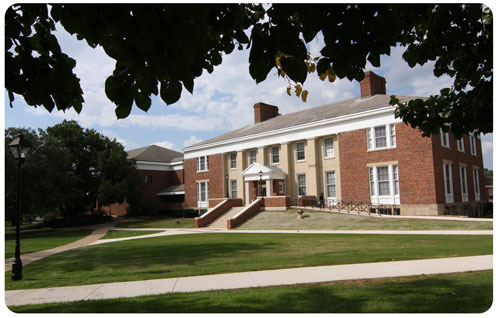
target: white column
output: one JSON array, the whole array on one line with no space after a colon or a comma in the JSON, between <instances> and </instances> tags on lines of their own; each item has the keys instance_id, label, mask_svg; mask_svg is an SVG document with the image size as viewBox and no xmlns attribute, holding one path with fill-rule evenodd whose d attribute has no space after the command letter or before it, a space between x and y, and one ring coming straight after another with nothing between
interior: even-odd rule
<instances>
[{"instance_id":1,"label":"white column","mask_svg":"<svg viewBox=\"0 0 500 318\"><path fill-rule=\"evenodd\" d=\"M266 195L267 197L271 196L272 192L271 191L272 183L270 179L269 179L267 180L266 181Z\"/></svg>"}]
</instances>

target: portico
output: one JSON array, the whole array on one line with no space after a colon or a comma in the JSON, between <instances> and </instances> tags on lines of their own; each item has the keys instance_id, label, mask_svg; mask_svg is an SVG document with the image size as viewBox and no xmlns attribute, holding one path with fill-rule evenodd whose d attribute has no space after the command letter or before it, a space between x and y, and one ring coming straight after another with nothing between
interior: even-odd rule
<instances>
[{"instance_id":1,"label":"portico","mask_svg":"<svg viewBox=\"0 0 500 318\"><path fill-rule=\"evenodd\" d=\"M278 167L272 166L266 166L254 161L247 169L246 169L241 173L242 174L245 186L245 205L249 204L258 197L286 196L286 173Z\"/></svg>"}]
</instances>

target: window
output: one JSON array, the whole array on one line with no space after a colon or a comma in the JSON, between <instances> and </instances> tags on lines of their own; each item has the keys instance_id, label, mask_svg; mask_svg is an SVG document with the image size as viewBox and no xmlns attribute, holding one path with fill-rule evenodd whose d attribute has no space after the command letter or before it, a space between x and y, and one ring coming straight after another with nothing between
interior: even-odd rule
<instances>
[{"instance_id":1,"label":"window","mask_svg":"<svg viewBox=\"0 0 500 318\"><path fill-rule=\"evenodd\" d=\"M368 128L366 129L367 139L367 148L368 150L373 149L373 145L372 132L372 128Z\"/></svg>"},{"instance_id":2,"label":"window","mask_svg":"<svg viewBox=\"0 0 500 318\"><path fill-rule=\"evenodd\" d=\"M335 172L333 171L329 172L326 172L326 190L327 198L336 198L336 189Z\"/></svg>"},{"instance_id":3,"label":"window","mask_svg":"<svg viewBox=\"0 0 500 318\"><path fill-rule=\"evenodd\" d=\"M468 198L467 179L467 170L466 166L462 165L460 167L460 178L461 188L462 202L468 202Z\"/></svg>"},{"instance_id":4,"label":"window","mask_svg":"<svg viewBox=\"0 0 500 318\"><path fill-rule=\"evenodd\" d=\"M480 199L480 190L479 173L479 169L477 168L473 168L473 179L474 185L475 201L479 201Z\"/></svg>"},{"instance_id":5,"label":"window","mask_svg":"<svg viewBox=\"0 0 500 318\"><path fill-rule=\"evenodd\" d=\"M449 132L444 132L442 128L440 128L441 138L441 145L445 147L450 147L449 138Z\"/></svg>"},{"instance_id":6,"label":"window","mask_svg":"<svg viewBox=\"0 0 500 318\"><path fill-rule=\"evenodd\" d=\"M398 167L397 165L393 165L393 181L394 195L399 195L399 182Z\"/></svg>"},{"instance_id":7,"label":"window","mask_svg":"<svg viewBox=\"0 0 500 318\"><path fill-rule=\"evenodd\" d=\"M298 195L306 195L306 178L305 174L299 174L298 176L297 174L298 182Z\"/></svg>"},{"instance_id":8,"label":"window","mask_svg":"<svg viewBox=\"0 0 500 318\"><path fill-rule=\"evenodd\" d=\"M301 142L296 144L296 151L297 161L305 160L305 153L304 146L304 142Z\"/></svg>"},{"instance_id":9,"label":"window","mask_svg":"<svg viewBox=\"0 0 500 318\"><path fill-rule=\"evenodd\" d=\"M208 181L202 181L197 183L197 193L198 207L208 207L208 200L209 194L208 189L209 185Z\"/></svg>"},{"instance_id":10,"label":"window","mask_svg":"<svg viewBox=\"0 0 500 318\"><path fill-rule=\"evenodd\" d=\"M374 169L376 168L370 167L369 170L369 174L370 190L370 194L371 196L375 196L376 195L375 190L375 184Z\"/></svg>"},{"instance_id":11,"label":"window","mask_svg":"<svg viewBox=\"0 0 500 318\"><path fill-rule=\"evenodd\" d=\"M258 151L254 150L251 150L250 153L250 164L255 163L256 161L256 152Z\"/></svg>"},{"instance_id":12,"label":"window","mask_svg":"<svg viewBox=\"0 0 500 318\"><path fill-rule=\"evenodd\" d=\"M396 133L395 124L390 124L390 146L392 147L396 147Z\"/></svg>"},{"instance_id":13,"label":"window","mask_svg":"<svg viewBox=\"0 0 500 318\"><path fill-rule=\"evenodd\" d=\"M279 159L279 147L277 146L271 148L272 152L272 163L274 164L278 164L280 160Z\"/></svg>"},{"instance_id":14,"label":"window","mask_svg":"<svg viewBox=\"0 0 500 318\"><path fill-rule=\"evenodd\" d=\"M384 126L374 127L375 135L375 148L383 148L387 146L386 129L386 127Z\"/></svg>"},{"instance_id":15,"label":"window","mask_svg":"<svg viewBox=\"0 0 500 318\"><path fill-rule=\"evenodd\" d=\"M369 150L375 149L379 149L396 148L396 131L395 124L386 125L366 128L367 148Z\"/></svg>"},{"instance_id":16,"label":"window","mask_svg":"<svg viewBox=\"0 0 500 318\"><path fill-rule=\"evenodd\" d=\"M231 180L231 198L237 198L237 180Z\"/></svg>"},{"instance_id":17,"label":"window","mask_svg":"<svg viewBox=\"0 0 500 318\"><path fill-rule=\"evenodd\" d=\"M208 171L208 156L200 156L202 157L197 157L197 172L206 171Z\"/></svg>"},{"instance_id":18,"label":"window","mask_svg":"<svg viewBox=\"0 0 500 318\"><path fill-rule=\"evenodd\" d=\"M452 172L451 164L449 163L444 163L443 166L444 172L445 192L445 199L446 203L450 203L454 201L453 191Z\"/></svg>"},{"instance_id":19,"label":"window","mask_svg":"<svg viewBox=\"0 0 500 318\"><path fill-rule=\"evenodd\" d=\"M473 155L477 155L476 140L476 139L474 135L470 135L471 154Z\"/></svg>"},{"instance_id":20,"label":"window","mask_svg":"<svg viewBox=\"0 0 500 318\"><path fill-rule=\"evenodd\" d=\"M400 193L399 184L399 179L398 164L393 165L373 166L369 168L369 180L371 201L375 204L399 204L399 197Z\"/></svg>"},{"instance_id":21,"label":"window","mask_svg":"<svg viewBox=\"0 0 500 318\"><path fill-rule=\"evenodd\" d=\"M153 176L145 176L145 182L143 183L148 184L152 184L153 182Z\"/></svg>"},{"instance_id":22,"label":"window","mask_svg":"<svg viewBox=\"0 0 500 318\"><path fill-rule=\"evenodd\" d=\"M236 153L232 153L231 155L230 153L230 169L236 169L236 159L237 155Z\"/></svg>"},{"instance_id":23,"label":"window","mask_svg":"<svg viewBox=\"0 0 500 318\"><path fill-rule=\"evenodd\" d=\"M389 174L389 170L387 166L383 167L378 167L377 170L378 190L378 194L381 195L390 195L390 187Z\"/></svg>"},{"instance_id":24,"label":"window","mask_svg":"<svg viewBox=\"0 0 500 318\"><path fill-rule=\"evenodd\" d=\"M334 153L333 138L325 138L324 140L325 152L324 157L326 158L330 158L334 157Z\"/></svg>"},{"instance_id":25,"label":"window","mask_svg":"<svg viewBox=\"0 0 500 318\"><path fill-rule=\"evenodd\" d=\"M465 152L464 144L464 140L463 137L457 140L457 147L458 151Z\"/></svg>"}]
</instances>

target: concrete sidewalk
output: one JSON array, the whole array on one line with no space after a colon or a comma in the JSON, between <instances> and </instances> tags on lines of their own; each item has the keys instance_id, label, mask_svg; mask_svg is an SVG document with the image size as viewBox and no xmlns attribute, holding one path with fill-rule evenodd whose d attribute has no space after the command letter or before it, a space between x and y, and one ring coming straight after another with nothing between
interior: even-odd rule
<instances>
[{"instance_id":1,"label":"concrete sidewalk","mask_svg":"<svg viewBox=\"0 0 500 318\"><path fill-rule=\"evenodd\" d=\"M95 229L91 234L81 239L71 243L46 250L21 255L21 260L23 265L26 265L35 261L54 254L81 247L89 245L97 241L106 234L108 230L114 227L120 221L114 220L113 222L101 224L91 227ZM5 260L5 272L12 270L12 265L15 258L10 258ZM88 227L80 227L80 229L90 228Z\"/></svg>"},{"instance_id":2,"label":"concrete sidewalk","mask_svg":"<svg viewBox=\"0 0 500 318\"><path fill-rule=\"evenodd\" d=\"M252 288L259 287L317 283L347 280L410 276L486 270L493 269L493 255L402 261L341 265L310 267L223 274L151 280L67 287L5 291L7 306L89 300L107 299L153 295L181 292L190 292L229 289Z\"/></svg>"}]
</instances>

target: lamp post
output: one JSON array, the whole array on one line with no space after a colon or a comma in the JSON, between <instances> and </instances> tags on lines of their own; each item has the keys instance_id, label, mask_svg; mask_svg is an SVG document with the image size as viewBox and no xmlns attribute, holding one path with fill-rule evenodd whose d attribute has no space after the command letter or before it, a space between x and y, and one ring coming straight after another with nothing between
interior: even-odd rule
<instances>
[{"instance_id":1,"label":"lamp post","mask_svg":"<svg viewBox=\"0 0 500 318\"><path fill-rule=\"evenodd\" d=\"M262 175L263 173L260 169L259 174L259 196L263 197L262 196Z\"/></svg>"},{"instance_id":2,"label":"lamp post","mask_svg":"<svg viewBox=\"0 0 500 318\"><path fill-rule=\"evenodd\" d=\"M18 163L17 197L16 227L16 237L15 254L15 258L12 267L12 280L16 281L22 279L22 264L20 256L20 221L21 199L21 167L27 155L30 151L32 149L32 145L25 139L22 133L18 137L13 140L8 146Z\"/></svg>"},{"instance_id":3,"label":"lamp post","mask_svg":"<svg viewBox=\"0 0 500 318\"><path fill-rule=\"evenodd\" d=\"M225 175L226 187L226 198L229 198L229 178L228 174Z\"/></svg>"}]
</instances>

